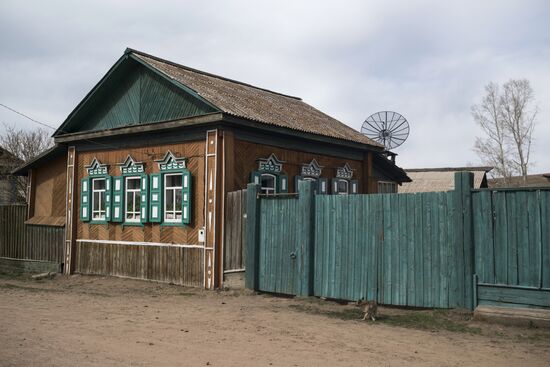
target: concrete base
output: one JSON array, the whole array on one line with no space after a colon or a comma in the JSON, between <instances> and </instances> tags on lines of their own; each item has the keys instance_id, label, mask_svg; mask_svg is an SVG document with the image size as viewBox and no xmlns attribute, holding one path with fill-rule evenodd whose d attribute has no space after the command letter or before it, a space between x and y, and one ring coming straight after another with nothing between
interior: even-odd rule
<instances>
[{"instance_id":1,"label":"concrete base","mask_svg":"<svg viewBox=\"0 0 550 367\"><path fill-rule=\"evenodd\" d=\"M244 271L240 272L228 273L224 274L224 282L223 286L224 288L233 289L244 289L245 287L245 272Z\"/></svg>"},{"instance_id":2,"label":"concrete base","mask_svg":"<svg viewBox=\"0 0 550 367\"><path fill-rule=\"evenodd\" d=\"M49 273L47 272L56 273L61 272L62 269L61 264L57 263L44 261L34 260L20 259L4 258L0 258L0 272L5 273Z\"/></svg>"},{"instance_id":3,"label":"concrete base","mask_svg":"<svg viewBox=\"0 0 550 367\"><path fill-rule=\"evenodd\" d=\"M533 326L546 328L550 328L550 309L518 308L493 307L485 306L478 306L474 312L474 320L479 320L507 325L522 326Z\"/></svg>"}]
</instances>

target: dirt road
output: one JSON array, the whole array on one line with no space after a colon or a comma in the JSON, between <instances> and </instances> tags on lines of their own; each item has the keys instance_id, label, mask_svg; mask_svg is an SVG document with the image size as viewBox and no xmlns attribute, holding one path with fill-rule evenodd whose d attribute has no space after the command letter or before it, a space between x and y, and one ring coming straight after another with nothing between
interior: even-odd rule
<instances>
[{"instance_id":1,"label":"dirt road","mask_svg":"<svg viewBox=\"0 0 550 367\"><path fill-rule=\"evenodd\" d=\"M79 276L63 277L41 281L0 276L0 366L294 366L401 366L405 365L442 366L548 366L550 359L550 330L512 328L472 323L465 314L427 311L407 311L383 308L379 309L382 319L374 323L358 321L358 308L315 299L288 299L236 291L211 292L174 286L123 279Z\"/></svg>"}]
</instances>

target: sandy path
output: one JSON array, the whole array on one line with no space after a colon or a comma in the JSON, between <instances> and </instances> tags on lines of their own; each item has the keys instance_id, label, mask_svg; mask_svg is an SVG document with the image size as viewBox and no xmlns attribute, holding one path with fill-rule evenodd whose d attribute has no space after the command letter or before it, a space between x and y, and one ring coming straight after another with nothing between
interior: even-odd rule
<instances>
[{"instance_id":1,"label":"sandy path","mask_svg":"<svg viewBox=\"0 0 550 367\"><path fill-rule=\"evenodd\" d=\"M0 278L0 366L205 366L392 366L413 365L436 366L548 366L550 362L550 339L534 340L520 340L510 335L498 336L486 325L481 335L442 331L434 332L332 318L323 315L301 312L290 306L306 304L312 300L297 300L230 292L209 292L173 286L122 279L74 276L69 278L61 277L45 282ZM352 307L325 303L328 308Z\"/></svg>"}]
</instances>

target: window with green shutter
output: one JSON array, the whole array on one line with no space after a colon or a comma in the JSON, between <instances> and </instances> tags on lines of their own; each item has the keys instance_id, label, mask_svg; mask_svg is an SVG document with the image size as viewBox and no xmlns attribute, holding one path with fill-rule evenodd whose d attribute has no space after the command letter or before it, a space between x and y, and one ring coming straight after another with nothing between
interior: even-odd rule
<instances>
[{"instance_id":1,"label":"window with green shutter","mask_svg":"<svg viewBox=\"0 0 550 367\"><path fill-rule=\"evenodd\" d=\"M168 151L163 159L156 161L159 166L160 174L151 175L149 193L150 191L149 217L151 222L161 222L166 225L181 225L191 223L192 219L193 202L192 189L192 176L186 165L187 158L183 157L178 158ZM158 182L158 188L154 185Z\"/></svg>"},{"instance_id":2,"label":"window with green shutter","mask_svg":"<svg viewBox=\"0 0 550 367\"><path fill-rule=\"evenodd\" d=\"M141 223L145 223L148 222L148 185L149 187L148 181L148 177L146 174L142 174L141 179L141 201L140 205L141 215Z\"/></svg>"},{"instance_id":3,"label":"window with green shutter","mask_svg":"<svg viewBox=\"0 0 550 367\"><path fill-rule=\"evenodd\" d=\"M83 221L91 221L91 223L104 223L111 218L112 200L112 186L111 188L112 179L108 172L108 166L99 162L95 157L90 164L85 167L89 177L82 179L81 184L81 211L80 216Z\"/></svg>"},{"instance_id":4,"label":"window with green shutter","mask_svg":"<svg viewBox=\"0 0 550 367\"><path fill-rule=\"evenodd\" d=\"M260 185L260 193L270 195L277 193L284 193L288 192L288 176L282 172L282 165L283 161L281 161L272 153L267 159L258 159L258 171L251 171L250 182Z\"/></svg>"}]
</instances>

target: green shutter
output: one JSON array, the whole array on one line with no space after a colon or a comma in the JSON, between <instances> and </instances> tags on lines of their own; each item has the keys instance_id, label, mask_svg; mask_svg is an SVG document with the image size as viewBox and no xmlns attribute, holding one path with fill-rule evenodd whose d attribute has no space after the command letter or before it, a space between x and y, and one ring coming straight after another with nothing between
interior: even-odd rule
<instances>
[{"instance_id":1,"label":"green shutter","mask_svg":"<svg viewBox=\"0 0 550 367\"><path fill-rule=\"evenodd\" d=\"M123 222L124 216L124 207L125 209L124 203L125 199L124 190L124 176L114 176L112 182L112 194L113 198L111 208L112 206L112 210L111 221L114 222Z\"/></svg>"},{"instance_id":2,"label":"green shutter","mask_svg":"<svg viewBox=\"0 0 550 367\"><path fill-rule=\"evenodd\" d=\"M327 194L328 192L328 180L329 179L320 177L317 181L318 181L318 189L317 193L320 194Z\"/></svg>"},{"instance_id":3,"label":"green shutter","mask_svg":"<svg viewBox=\"0 0 550 367\"><path fill-rule=\"evenodd\" d=\"M153 223L158 223L162 222L163 215L162 210L162 198L163 194L162 175L160 174L150 174L149 197L149 221Z\"/></svg>"},{"instance_id":4,"label":"green shutter","mask_svg":"<svg viewBox=\"0 0 550 367\"><path fill-rule=\"evenodd\" d=\"M338 183L339 179L335 178L331 179L331 194L337 194L338 192Z\"/></svg>"},{"instance_id":5,"label":"green shutter","mask_svg":"<svg viewBox=\"0 0 550 367\"><path fill-rule=\"evenodd\" d=\"M191 223L192 213L192 176L188 170L184 170L182 173L182 221L185 225Z\"/></svg>"},{"instance_id":6,"label":"green shutter","mask_svg":"<svg viewBox=\"0 0 550 367\"><path fill-rule=\"evenodd\" d=\"M112 177L110 176L105 176L105 220L107 221L111 221L111 217L112 201Z\"/></svg>"},{"instance_id":7,"label":"green shutter","mask_svg":"<svg viewBox=\"0 0 550 367\"><path fill-rule=\"evenodd\" d=\"M91 195L90 179L88 177L81 179L80 206L80 219L85 222L90 221Z\"/></svg>"},{"instance_id":8,"label":"green shutter","mask_svg":"<svg viewBox=\"0 0 550 367\"><path fill-rule=\"evenodd\" d=\"M250 183L254 183L260 185L261 183L261 173L258 171L254 171L251 173L250 182Z\"/></svg>"},{"instance_id":9,"label":"green shutter","mask_svg":"<svg viewBox=\"0 0 550 367\"><path fill-rule=\"evenodd\" d=\"M298 193L299 181L300 181L304 178L303 177L299 175L296 175L294 178L294 184L295 188L294 192Z\"/></svg>"},{"instance_id":10,"label":"green shutter","mask_svg":"<svg viewBox=\"0 0 550 367\"><path fill-rule=\"evenodd\" d=\"M351 180L350 182L349 180L350 187L349 189L351 194L357 194L358 192L358 181L356 180Z\"/></svg>"},{"instance_id":11,"label":"green shutter","mask_svg":"<svg viewBox=\"0 0 550 367\"><path fill-rule=\"evenodd\" d=\"M145 223L148 222L148 185L149 187L148 177L146 174L142 174L141 177L141 186L140 215L141 223Z\"/></svg>"},{"instance_id":12,"label":"green shutter","mask_svg":"<svg viewBox=\"0 0 550 367\"><path fill-rule=\"evenodd\" d=\"M288 191L288 176L283 174L279 174L277 177L278 183L277 188L277 192L280 193L287 193Z\"/></svg>"}]
</instances>

